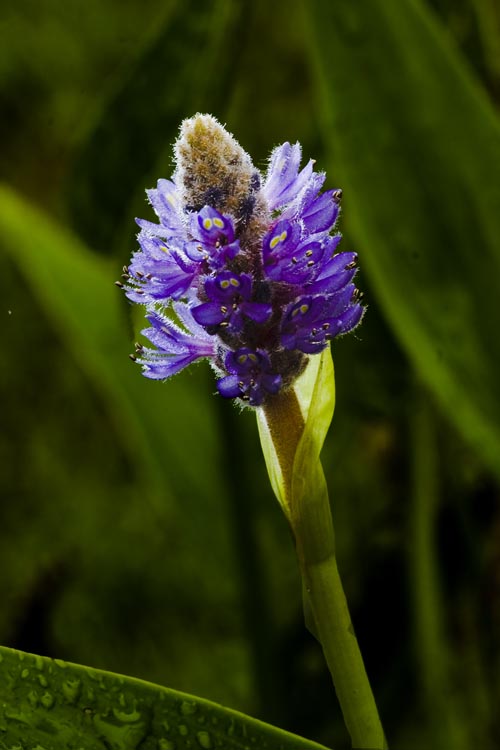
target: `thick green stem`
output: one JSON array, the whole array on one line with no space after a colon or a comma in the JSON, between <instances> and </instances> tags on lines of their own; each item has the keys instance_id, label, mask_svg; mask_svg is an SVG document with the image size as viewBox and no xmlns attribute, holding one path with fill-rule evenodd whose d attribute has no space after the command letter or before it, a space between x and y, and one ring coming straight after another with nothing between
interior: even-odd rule
<instances>
[{"instance_id":1,"label":"thick green stem","mask_svg":"<svg viewBox=\"0 0 500 750\"><path fill-rule=\"evenodd\" d=\"M304 427L296 397L292 390L268 402L264 408L266 417L283 475L288 516L295 539L299 562L315 625L335 687L346 725L351 737L353 749L386 750L387 746L377 709L352 624L336 561L334 533L327 488L319 457L311 465L311 452L297 450ZM301 455L305 463L301 465Z\"/></svg>"},{"instance_id":2,"label":"thick green stem","mask_svg":"<svg viewBox=\"0 0 500 750\"><path fill-rule=\"evenodd\" d=\"M335 557L334 554L326 560L315 564L302 563L305 586L309 596L318 634L335 687L346 725L354 748L369 748L373 750L384 750L387 746L373 695L353 628Z\"/></svg>"}]
</instances>

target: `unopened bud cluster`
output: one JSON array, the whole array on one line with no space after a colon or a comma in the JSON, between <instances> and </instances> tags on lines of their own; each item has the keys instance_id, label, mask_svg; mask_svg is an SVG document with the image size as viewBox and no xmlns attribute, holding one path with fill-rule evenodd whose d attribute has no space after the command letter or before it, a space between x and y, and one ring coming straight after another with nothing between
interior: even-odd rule
<instances>
[{"instance_id":1,"label":"unopened bud cluster","mask_svg":"<svg viewBox=\"0 0 500 750\"><path fill-rule=\"evenodd\" d=\"M300 169L301 145L285 143L272 151L266 175L262 176L233 137L211 115L197 115L183 122L175 147L176 167L172 180L161 179L147 195L160 223L139 219L139 249L124 272L124 290L131 301L145 305L150 326L142 332L154 347L137 346L137 357L146 377L164 380L199 359L208 359L217 373L217 389L223 397L237 399L252 406L260 406L269 396L289 387L306 366L308 357L322 351L330 340L357 327L364 313L353 279L356 272L356 253L337 251L341 236L335 229L340 209L341 190L321 191L326 175L313 171L313 160Z\"/></svg>"}]
</instances>

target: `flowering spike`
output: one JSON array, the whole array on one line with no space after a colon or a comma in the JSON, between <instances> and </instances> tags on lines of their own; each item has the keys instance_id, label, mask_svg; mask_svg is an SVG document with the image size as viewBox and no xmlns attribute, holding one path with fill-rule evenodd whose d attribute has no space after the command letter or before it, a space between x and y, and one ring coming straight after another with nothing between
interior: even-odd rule
<instances>
[{"instance_id":1,"label":"flowering spike","mask_svg":"<svg viewBox=\"0 0 500 750\"><path fill-rule=\"evenodd\" d=\"M156 188L146 192L159 223L139 219L139 247L118 283L131 301L145 305L150 326L142 332L154 347L137 346L133 359L142 365L145 377L165 380L199 359L209 359L216 373L219 394L251 406L261 406L280 391L288 389L303 372L309 357L323 351L330 340L357 327L364 313L360 295L353 282L356 272L356 253L337 251L342 236L336 230L342 192L338 189L321 192L326 175L314 172L312 159L301 169L301 145L285 143L272 151L266 175L262 176L231 134L210 115L197 115L184 121L175 145L176 168L172 180L160 179Z\"/></svg>"}]
</instances>

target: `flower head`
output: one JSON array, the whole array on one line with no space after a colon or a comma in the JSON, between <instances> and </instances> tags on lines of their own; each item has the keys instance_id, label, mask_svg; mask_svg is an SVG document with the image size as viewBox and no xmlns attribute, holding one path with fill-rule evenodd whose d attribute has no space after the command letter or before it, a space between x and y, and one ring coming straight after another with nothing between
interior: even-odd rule
<instances>
[{"instance_id":1,"label":"flower head","mask_svg":"<svg viewBox=\"0 0 500 750\"><path fill-rule=\"evenodd\" d=\"M312 159L301 169L301 146L285 143L272 151L266 175L262 176L233 137L211 115L198 115L184 121L175 148L177 165L172 180L159 179L157 188L146 192L159 223L139 219L139 248L125 272L124 290L131 301L145 305L150 326L142 332L155 348L139 346L136 358L148 378L166 379L197 360L208 359L216 372L218 393L256 407L292 384L307 364L308 357L322 351L332 339L356 328L365 313L353 280L356 273L356 253L337 251L342 236L336 229L340 208L341 190L322 190L326 175L315 172Z\"/></svg>"}]
</instances>

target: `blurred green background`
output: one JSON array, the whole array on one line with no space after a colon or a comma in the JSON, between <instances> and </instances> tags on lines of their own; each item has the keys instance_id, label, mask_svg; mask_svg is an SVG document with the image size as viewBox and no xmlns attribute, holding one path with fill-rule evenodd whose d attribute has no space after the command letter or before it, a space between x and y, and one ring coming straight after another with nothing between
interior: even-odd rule
<instances>
[{"instance_id":1,"label":"blurred green background","mask_svg":"<svg viewBox=\"0 0 500 750\"><path fill-rule=\"evenodd\" d=\"M269 150L280 142L297 140L328 174L327 186L344 188L343 247L360 253L359 283L369 307L362 329L333 346L337 377L337 410L322 458L331 492L340 564L353 619L391 747L401 750L492 750L500 745L500 397L499 297L500 293L500 12L493 0L276 0L146 0L16 0L7 0L0 12L0 317L2 324L0 466L0 643L136 676L215 700L342 750L349 745L320 648L303 625L299 576L289 531L268 485L252 412L240 413L214 395L214 376L204 364L164 385L146 381L127 357L140 321L112 283L135 247L135 215L152 219L143 190L172 172L171 147L181 120L201 110L218 116L263 170Z\"/></svg>"}]
</instances>

